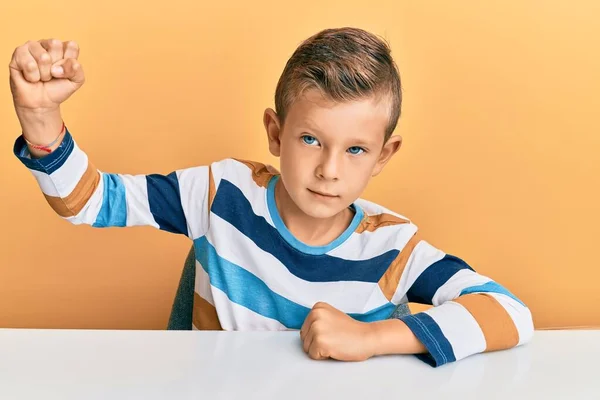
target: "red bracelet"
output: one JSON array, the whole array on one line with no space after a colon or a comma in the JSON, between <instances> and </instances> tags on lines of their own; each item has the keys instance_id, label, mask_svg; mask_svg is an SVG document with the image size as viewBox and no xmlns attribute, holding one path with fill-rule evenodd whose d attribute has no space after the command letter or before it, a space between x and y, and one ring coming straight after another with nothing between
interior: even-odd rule
<instances>
[{"instance_id":1,"label":"red bracelet","mask_svg":"<svg viewBox=\"0 0 600 400\"><path fill-rule=\"evenodd\" d=\"M24 139L29 146L34 149L45 151L45 152L50 153L52 152L51 147L55 144L56 144L64 132L65 130L65 125L64 120L59 134L55 140L49 144L44 146L40 145L36 145L30 142L24 137Z\"/></svg>"}]
</instances>

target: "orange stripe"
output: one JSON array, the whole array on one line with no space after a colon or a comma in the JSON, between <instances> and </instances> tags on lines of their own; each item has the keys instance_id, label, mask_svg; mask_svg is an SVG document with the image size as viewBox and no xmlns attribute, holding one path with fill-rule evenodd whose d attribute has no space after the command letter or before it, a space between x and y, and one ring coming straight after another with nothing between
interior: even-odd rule
<instances>
[{"instance_id":1,"label":"orange stripe","mask_svg":"<svg viewBox=\"0 0 600 400\"><path fill-rule=\"evenodd\" d=\"M483 294L475 293L461 296L453 301L460 304L466 308L476 320L482 330L487 344L486 351L493 351L511 348L517 345L519 341L519 335L516 327L511 317L501 304L493 297L487 294Z\"/></svg>"},{"instance_id":2,"label":"orange stripe","mask_svg":"<svg viewBox=\"0 0 600 400\"><path fill-rule=\"evenodd\" d=\"M399 282L408 260L414 249L421 239L419 233L416 233L408 242L396 258L390 265L378 283L386 298L391 301L392 298L398 286Z\"/></svg>"},{"instance_id":3,"label":"orange stripe","mask_svg":"<svg viewBox=\"0 0 600 400\"><path fill-rule=\"evenodd\" d=\"M249 167L252 171L252 176L255 183L259 186L263 187L267 187L270 180L274 175L278 175L280 173L272 167L260 163L244 160L234 159L244 164Z\"/></svg>"},{"instance_id":4,"label":"orange stripe","mask_svg":"<svg viewBox=\"0 0 600 400\"><path fill-rule=\"evenodd\" d=\"M213 202L214 198L216 194L216 191L212 169L209 165L209 194L208 192L209 198L209 204L208 209L210 212Z\"/></svg>"},{"instance_id":5,"label":"orange stripe","mask_svg":"<svg viewBox=\"0 0 600 400\"><path fill-rule=\"evenodd\" d=\"M215 307L203 298L196 292L194 292L194 299L192 321L195 327L200 330L222 330Z\"/></svg>"},{"instance_id":6,"label":"orange stripe","mask_svg":"<svg viewBox=\"0 0 600 400\"><path fill-rule=\"evenodd\" d=\"M89 200L98 186L100 178L100 174L94 166L89 162L86 170L74 189L68 196L64 198L44 195L47 201L54 210L58 214L62 217L68 217L77 215Z\"/></svg>"},{"instance_id":7,"label":"orange stripe","mask_svg":"<svg viewBox=\"0 0 600 400\"><path fill-rule=\"evenodd\" d=\"M386 213L381 214L373 215L368 216L361 221L355 232L360 234L366 231L372 232L381 227L396 225L400 224L409 223L409 221L405 219Z\"/></svg>"}]
</instances>

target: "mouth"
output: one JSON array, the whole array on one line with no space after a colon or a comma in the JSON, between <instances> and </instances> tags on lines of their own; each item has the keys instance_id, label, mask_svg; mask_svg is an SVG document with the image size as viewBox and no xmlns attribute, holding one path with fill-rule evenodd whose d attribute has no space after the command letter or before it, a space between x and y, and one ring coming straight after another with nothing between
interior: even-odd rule
<instances>
[{"instance_id":1,"label":"mouth","mask_svg":"<svg viewBox=\"0 0 600 400\"><path fill-rule=\"evenodd\" d=\"M331 194L324 192L316 191L309 189L308 190L308 191L317 196L321 198L326 198L331 199L339 197L339 196Z\"/></svg>"}]
</instances>

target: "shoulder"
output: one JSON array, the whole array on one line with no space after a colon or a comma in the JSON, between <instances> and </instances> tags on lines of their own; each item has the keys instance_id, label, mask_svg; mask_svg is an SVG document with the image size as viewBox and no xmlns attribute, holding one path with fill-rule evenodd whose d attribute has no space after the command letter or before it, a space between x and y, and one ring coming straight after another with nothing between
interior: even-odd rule
<instances>
[{"instance_id":1,"label":"shoulder","mask_svg":"<svg viewBox=\"0 0 600 400\"><path fill-rule=\"evenodd\" d=\"M366 231L372 232L385 227L396 227L397 229L409 227L411 226L417 228L409 218L405 216L390 210L388 208L367 200L360 198L354 202L362 209L364 215L361 223L357 229L358 233Z\"/></svg>"},{"instance_id":2,"label":"shoulder","mask_svg":"<svg viewBox=\"0 0 600 400\"><path fill-rule=\"evenodd\" d=\"M360 236L362 242L368 242L375 241L379 243L378 247L384 244L390 249L402 250L407 243L416 235L418 228L415 223L405 216L373 202L363 199L359 199L354 203L360 207L363 213L363 217L360 223L357 227L354 233Z\"/></svg>"},{"instance_id":3,"label":"shoulder","mask_svg":"<svg viewBox=\"0 0 600 400\"><path fill-rule=\"evenodd\" d=\"M266 187L272 177L279 174L278 170L271 165L253 161L234 158L227 158L212 163L209 167L210 175L216 186L218 186L221 180L224 179L234 184L252 180L258 187Z\"/></svg>"}]
</instances>

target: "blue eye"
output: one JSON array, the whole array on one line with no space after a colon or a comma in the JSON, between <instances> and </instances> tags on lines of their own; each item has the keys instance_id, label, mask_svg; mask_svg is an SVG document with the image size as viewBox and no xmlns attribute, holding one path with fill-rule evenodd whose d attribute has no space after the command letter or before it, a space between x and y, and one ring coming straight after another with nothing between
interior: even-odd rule
<instances>
[{"instance_id":1,"label":"blue eye","mask_svg":"<svg viewBox=\"0 0 600 400\"><path fill-rule=\"evenodd\" d=\"M356 146L355 146L348 148L348 152L353 155L358 155L363 153L364 151L364 149L360 147Z\"/></svg>"},{"instance_id":2,"label":"blue eye","mask_svg":"<svg viewBox=\"0 0 600 400\"><path fill-rule=\"evenodd\" d=\"M303 135L302 138L303 142L308 145L318 145L319 143L317 139L309 135Z\"/></svg>"}]
</instances>

